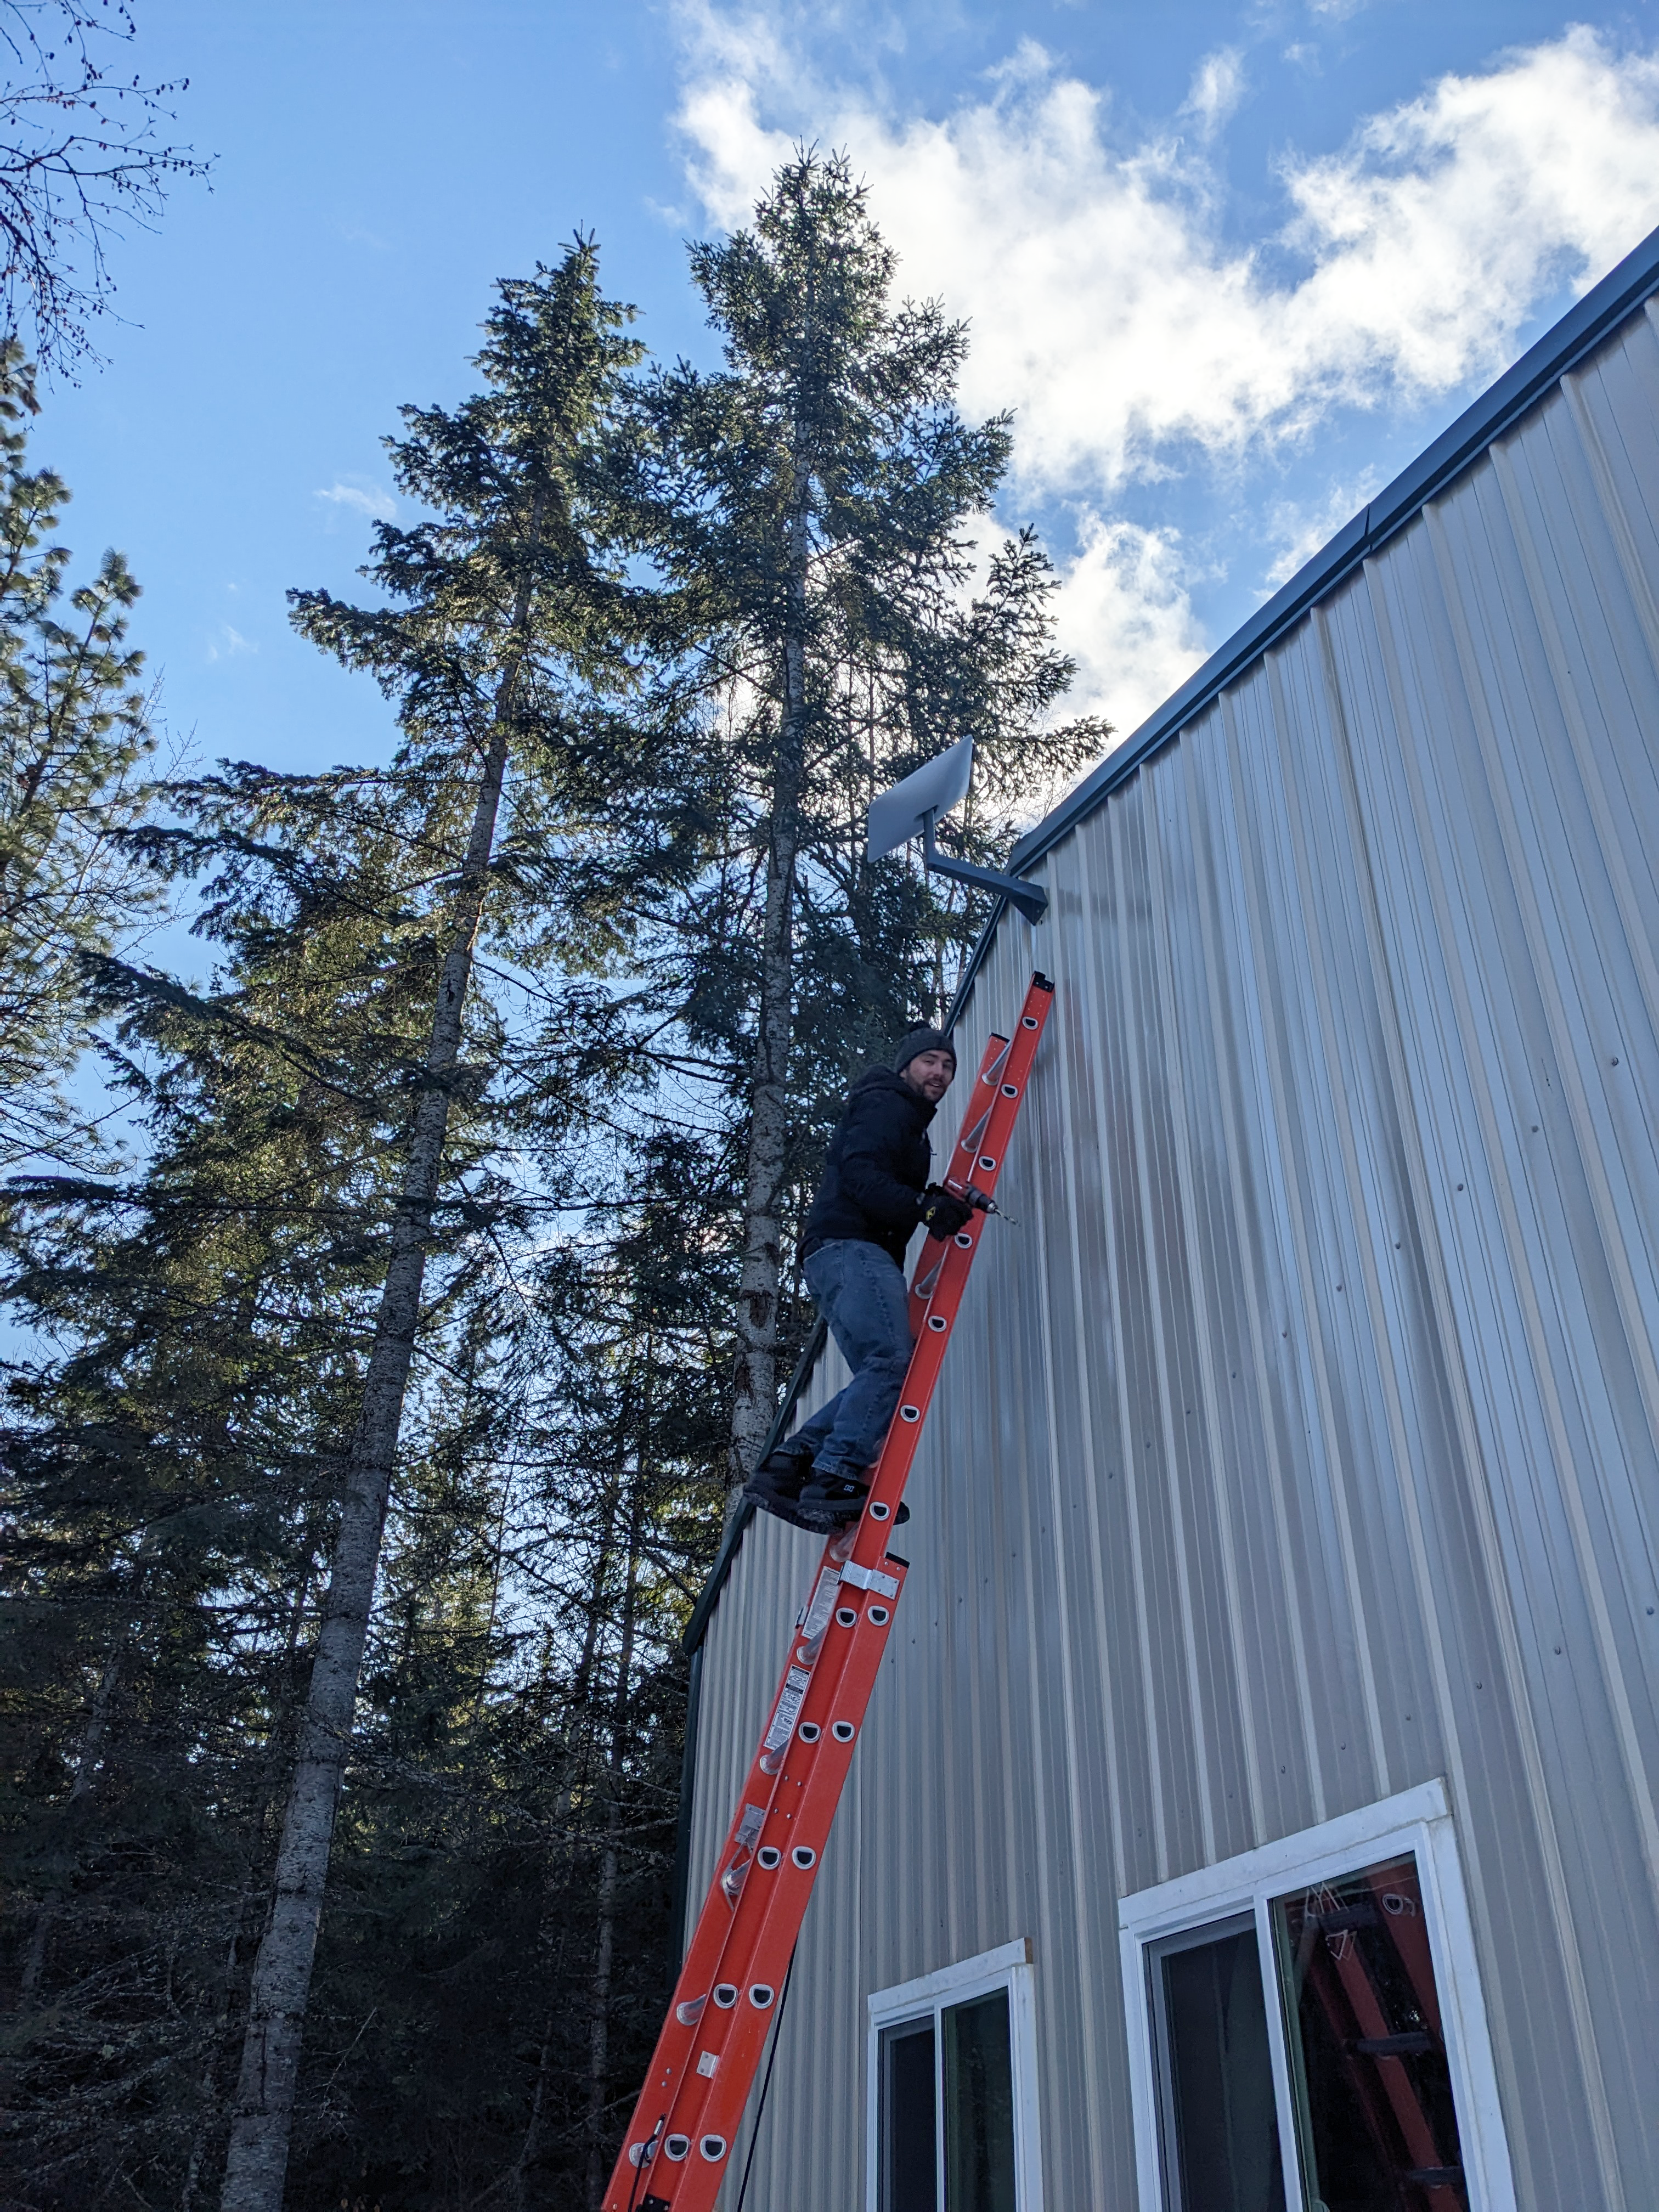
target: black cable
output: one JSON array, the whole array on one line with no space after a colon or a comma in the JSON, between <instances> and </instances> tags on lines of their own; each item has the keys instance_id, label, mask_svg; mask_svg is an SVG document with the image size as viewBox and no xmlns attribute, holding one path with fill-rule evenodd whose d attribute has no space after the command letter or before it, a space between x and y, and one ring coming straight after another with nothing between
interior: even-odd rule
<instances>
[{"instance_id":1,"label":"black cable","mask_svg":"<svg viewBox=\"0 0 1659 2212\"><path fill-rule=\"evenodd\" d=\"M782 2021L793 1978L795 1954L793 1949L791 1959L779 2001L767 2065L755 2116L749 2149L735 2212L743 2212L760 2130L781 2038Z\"/></svg>"},{"instance_id":2,"label":"black cable","mask_svg":"<svg viewBox=\"0 0 1659 2212\"><path fill-rule=\"evenodd\" d=\"M667 2116L665 2112L660 2115L650 2136L642 2147L641 2157L636 2166L634 2182L630 2187L628 2203L628 2212L634 2212L635 2200L647 2166L654 2154L655 2148L665 2128Z\"/></svg>"}]
</instances>

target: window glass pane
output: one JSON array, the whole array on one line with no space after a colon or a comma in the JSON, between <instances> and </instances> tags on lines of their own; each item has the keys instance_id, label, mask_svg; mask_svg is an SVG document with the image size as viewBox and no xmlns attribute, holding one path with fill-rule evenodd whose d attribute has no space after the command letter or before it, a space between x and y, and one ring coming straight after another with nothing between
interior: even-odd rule
<instances>
[{"instance_id":1,"label":"window glass pane","mask_svg":"<svg viewBox=\"0 0 1659 2212\"><path fill-rule=\"evenodd\" d=\"M1411 1855L1273 1901L1271 1911L1283 1990L1309 2212L1456 2212L1468 2203L1440 2010L1415 1860Z\"/></svg>"},{"instance_id":2,"label":"window glass pane","mask_svg":"<svg viewBox=\"0 0 1659 2212\"><path fill-rule=\"evenodd\" d=\"M1005 1989L943 2011L945 2147L945 2212L1016 2212L1012 2087L1008 1991Z\"/></svg>"},{"instance_id":3,"label":"window glass pane","mask_svg":"<svg viewBox=\"0 0 1659 2212\"><path fill-rule=\"evenodd\" d=\"M934 2027L932 2017L882 2031L880 2040L880 2212L937 2212L937 2150Z\"/></svg>"},{"instance_id":4,"label":"window glass pane","mask_svg":"<svg viewBox=\"0 0 1659 2212\"><path fill-rule=\"evenodd\" d=\"M1160 2083L1166 2193L1171 2212L1282 2212L1284 2203L1280 2150L1259 1951L1254 1921L1247 1920L1195 1942L1184 1939L1154 1955L1154 1999L1160 2021Z\"/></svg>"}]
</instances>

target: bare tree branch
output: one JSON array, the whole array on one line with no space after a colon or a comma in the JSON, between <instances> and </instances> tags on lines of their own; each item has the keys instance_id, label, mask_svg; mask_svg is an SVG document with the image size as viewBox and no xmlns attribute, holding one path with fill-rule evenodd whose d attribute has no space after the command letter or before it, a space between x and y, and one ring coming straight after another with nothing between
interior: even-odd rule
<instances>
[{"instance_id":1,"label":"bare tree branch","mask_svg":"<svg viewBox=\"0 0 1659 2212\"><path fill-rule=\"evenodd\" d=\"M167 102L188 88L187 78L149 84L125 70L137 26L125 0L0 0L0 328L21 338L43 368L71 376L78 364L101 361L90 333L94 319L111 312L115 287L106 250L126 224L154 228L173 178L207 176L210 165L188 148L165 142L161 127L177 119Z\"/></svg>"}]
</instances>

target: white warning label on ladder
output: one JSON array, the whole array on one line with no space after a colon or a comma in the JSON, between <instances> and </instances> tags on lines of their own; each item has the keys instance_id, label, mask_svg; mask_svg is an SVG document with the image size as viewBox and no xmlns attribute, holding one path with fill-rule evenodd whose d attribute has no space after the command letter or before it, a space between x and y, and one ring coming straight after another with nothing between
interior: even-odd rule
<instances>
[{"instance_id":1,"label":"white warning label on ladder","mask_svg":"<svg viewBox=\"0 0 1659 2212\"><path fill-rule=\"evenodd\" d=\"M830 1620L842 1578L833 1567L825 1567L820 1575L811 1601L800 1624L799 1632L803 1638L809 1641L824 1630Z\"/></svg>"},{"instance_id":2,"label":"white warning label on ladder","mask_svg":"<svg viewBox=\"0 0 1659 2212\"><path fill-rule=\"evenodd\" d=\"M775 1753L786 1744L792 1734L811 1679L809 1671L792 1665L787 1672L785 1683L763 1744L763 1752Z\"/></svg>"}]
</instances>

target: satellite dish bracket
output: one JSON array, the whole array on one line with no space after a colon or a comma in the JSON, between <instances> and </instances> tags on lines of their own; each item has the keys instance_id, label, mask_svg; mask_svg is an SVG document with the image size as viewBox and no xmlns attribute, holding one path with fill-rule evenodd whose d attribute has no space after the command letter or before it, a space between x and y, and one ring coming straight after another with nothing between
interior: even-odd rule
<instances>
[{"instance_id":1,"label":"satellite dish bracket","mask_svg":"<svg viewBox=\"0 0 1659 2212\"><path fill-rule=\"evenodd\" d=\"M923 857L928 869L997 892L1018 909L1034 927L1045 918L1049 896L1043 887L971 864L939 852L933 837L934 810L929 809L922 816Z\"/></svg>"},{"instance_id":2,"label":"satellite dish bracket","mask_svg":"<svg viewBox=\"0 0 1659 2212\"><path fill-rule=\"evenodd\" d=\"M922 839L925 864L929 869L1000 894L1035 926L1045 917L1048 893L1040 886L978 866L939 852L933 837L935 821L963 801L969 794L973 762L973 738L962 738L871 802L868 822L867 858L879 860L918 836Z\"/></svg>"}]
</instances>

